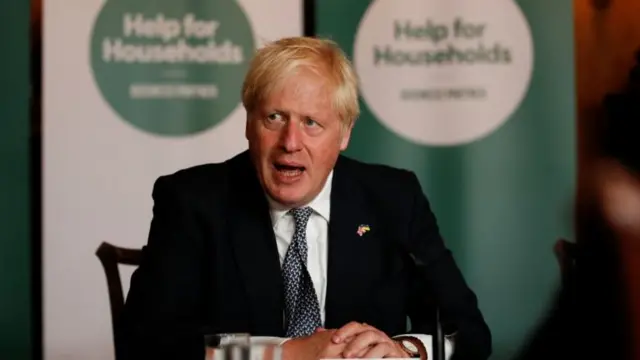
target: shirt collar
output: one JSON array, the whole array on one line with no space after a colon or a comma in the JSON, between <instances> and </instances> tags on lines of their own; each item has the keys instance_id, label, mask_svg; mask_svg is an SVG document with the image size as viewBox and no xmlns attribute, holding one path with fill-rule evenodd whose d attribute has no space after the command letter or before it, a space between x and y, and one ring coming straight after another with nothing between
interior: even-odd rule
<instances>
[{"instance_id":1,"label":"shirt collar","mask_svg":"<svg viewBox=\"0 0 640 360\"><path fill-rule=\"evenodd\" d=\"M321 191L311 202L306 205L312 208L314 212L320 215L328 222L330 217L330 199L333 174L333 169L329 174ZM275 227L278 221L287 214L287 212L292 208L283 206L272 199L267 195L270 208L270 215L273 227Z\"/></svg>"}]
</instances>

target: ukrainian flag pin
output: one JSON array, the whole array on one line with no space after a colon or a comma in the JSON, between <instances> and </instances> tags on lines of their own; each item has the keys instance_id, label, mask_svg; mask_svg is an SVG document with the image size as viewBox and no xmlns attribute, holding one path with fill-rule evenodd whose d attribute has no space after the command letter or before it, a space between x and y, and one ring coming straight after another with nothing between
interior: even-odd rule
<instances>
[{"instance_id":1,"label":"ukrainian flag pin","mask_svg":"<svg viewBox=\"0 0 640 360\"><path fill-rule=\"evenodd\" d=\"M367 231L370 231L370 229L369 225L367 225L363 224L358 227L357 233L359 236L363 236Z\"/></svg>"}]
</instances>

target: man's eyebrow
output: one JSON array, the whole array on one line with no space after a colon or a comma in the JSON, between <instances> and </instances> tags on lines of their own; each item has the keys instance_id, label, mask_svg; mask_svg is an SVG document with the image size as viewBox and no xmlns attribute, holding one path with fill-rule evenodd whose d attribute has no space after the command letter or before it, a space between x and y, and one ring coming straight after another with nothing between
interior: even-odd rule
<instances>
[{"instance_id":1,"label":"man's eyebrow","mask_svg":"<svg viewBox=\"0 0 640 360\"><path fill-rule=\"evenodd\" d=\"M285 110L281 108L275 107L271 108L267 108L265 112L268 113L276 112L286 117L290 117L291 115L291 111ZM300 117L305 119L320 120L321 118L320 114L313 114L305 112L306 113L302 113L298 114Z\"/></svg>"},{"instance_id":2,"label":"man's eyebrow","mask_svg":"<svg viewBox=\"0 0 640 360\"><path fill-rule=\"evenodd\" d=\"M282 109L280 108L273 108L267 111L270 112L277 112L277 113L289 116L290 114L290 112Z\"/></svg>"}]
</instances>

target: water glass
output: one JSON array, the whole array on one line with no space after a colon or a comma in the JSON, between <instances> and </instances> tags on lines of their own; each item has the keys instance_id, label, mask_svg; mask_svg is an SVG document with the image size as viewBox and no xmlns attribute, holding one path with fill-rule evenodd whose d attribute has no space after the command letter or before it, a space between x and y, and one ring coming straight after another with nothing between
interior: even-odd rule
<instances>
[{"instance_id":1,"label":"water glass","mask_svg":"<svg viewBox=\"0 0 640 360\"><path fill-rule=\"evenodd\" d=\"M205 335L204 341L205 343L205 360L249 360L250 348L250 335L246 333L224 333L220 334L215 334Z\"/></svg>"},{"instance_id":2,"label":"water glass","mask_svg":"<svg viewBox=\"0 0 640 360\"><path fill-rule=\"evenodd\" d=\"M258 337L252 339L249 334L239 333L234 333L230 334L214 334L205 336L205 360L282 360L282 348L278 342L262 339Z\"/></svg>"}]
</instances>

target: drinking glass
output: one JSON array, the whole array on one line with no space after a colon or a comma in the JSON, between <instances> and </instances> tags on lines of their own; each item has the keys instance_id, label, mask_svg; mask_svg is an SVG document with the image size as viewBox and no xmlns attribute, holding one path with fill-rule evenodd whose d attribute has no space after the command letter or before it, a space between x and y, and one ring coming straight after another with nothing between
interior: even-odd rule
<instances>
[{"instance_id":1,"label":"drinking glass","mask_svg":"<svg viewBox=\"0 0 640 360\"><path fill-rule=\"evenodd\" d=\"M204 336L205 348L205 360L249 360L250 348L250 335L246 333L222 333L220 334L209 334Z\"/></svg>"},{"instance_id":2,"label":"drinking glass","mask_svg":"<svg viewBox=\"0 0 640 360\"><path fill-rule=\"evenodd\" d=\"M269 339L259 338L252 338L250 348L250 360L282 360L282 348L280 345L280 340Z\"/></svg>"},{"instance_id":3,"label":"drinking glass","mask_svg":"<svg viewBox=\"0 0 640 360\"><path fill-rule=\"evenodd\" d=\"M266 338L256 337L252 338L249 334L241 333L226 333L222 334L213 334L205 336L205 360L282 360L282 348L277 340Z\"/></svg>"}]
</instances>

